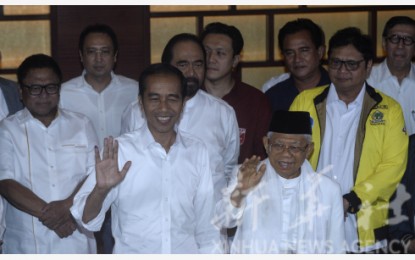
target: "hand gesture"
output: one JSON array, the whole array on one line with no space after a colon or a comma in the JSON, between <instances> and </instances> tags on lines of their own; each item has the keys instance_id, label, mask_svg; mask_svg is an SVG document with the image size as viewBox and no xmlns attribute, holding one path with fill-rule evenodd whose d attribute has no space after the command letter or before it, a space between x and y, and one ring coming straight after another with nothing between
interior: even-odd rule
<instances>
[{"instance_id":1,"label":"hand gesture","mask_svg":"<svg viewBox=\"0 0 415 260\"><path fill-rule=\"evenodd\" d=\"M231 195L231 199L234 206L239 207L242 199L246 197L251 190L259 183L266 170L266 165L262 164L258 171L257 168L260 161L260 156L253 156L250 158L245 160L239 169L238 176L237 175L238 181L237 186Z\"/></svg>"},{"instance_id":2,"label":"hand gesture","mask_svg":"<svg viewBox=\"0 0 415 260\"><path fill-rule=\"evenodd\" d=\"M54 230L54 231L60 238L64 238L70 236L76 230L77 226L75 221L71 218Z\"/></svg>"},{"instance_id":3,"label":"hand gesture","mask_svg":"<svg viewBox=\"0 0 415 260\"><path fill-rule=\"evenodd\" d=\"M42 214L39 218L40 221L51 230L55 230L66 222L72 220L72 217L69 209L71 205L67 200L62 200L60 201L53 201L47 204L42 210Z\"/></svg>"},{"instance_id":4,"label":"hand gesture","mask_svg":"<svg viewBox=\"0 0 415 260\"><path fill-rule=\"evenodd\" d=\"M102 161L98 149L99 148L95 147L96 171L96 187L101 190L108 191L112 188L118 184L125 178L126 174L129 169L131 165L131 161L126 162L121 171L118 170L118 141L113 139L113 137L109 137L104 139L104 145L103 156Z\"/></svg>"}]
</instances>

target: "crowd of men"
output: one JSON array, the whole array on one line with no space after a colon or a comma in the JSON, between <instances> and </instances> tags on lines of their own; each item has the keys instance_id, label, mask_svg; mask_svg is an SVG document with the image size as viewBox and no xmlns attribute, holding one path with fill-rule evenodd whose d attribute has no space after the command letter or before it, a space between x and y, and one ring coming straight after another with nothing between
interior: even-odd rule
<instances>
[{"instance_id":1,"label":"crowd of men","mask_svg":"<svg viewBox=\"0 0 415 260\"><path fill-rule=\"evenodd\" d=\"M114 73L119 47L116 34L107 24L89 25L80 33L79 56L84 69L80 76L64 82L59 65L52 57L42 54L29 55L17 69L17 83L0 78L0 252L17 254L92 253L204 254L239 253L247 254L362 253L415 253L415 66L412 61L415 55L415 21L406 15L389 18L382 35L382 45L386 55L384 61L376 65L372 39L354 27L341 28L328 40L327 67L322 63L326 54L325 36L321 27L309 19L301 18L286 23L279 31L278 43L288 72L269 79L260 90L237 79L234 72L242 58L244 42L241 32L234 26L216 22L206 25L200 36L184 33L173 36L165 46L160 63L150 65L141 73L138 81Z\"/></svg>"}]
</instances>

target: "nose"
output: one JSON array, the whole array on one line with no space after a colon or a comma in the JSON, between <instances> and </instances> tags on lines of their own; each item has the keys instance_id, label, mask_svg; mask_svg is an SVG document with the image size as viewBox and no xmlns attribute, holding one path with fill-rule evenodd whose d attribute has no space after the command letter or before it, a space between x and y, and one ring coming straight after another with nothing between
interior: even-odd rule
<instances>
[{"instance_id":1,"label":"nose","mask_svg":"<svg viewBox=\"0 0 415 260\"><path fill-rule=\"evenodd\" d=\"M193 65L191 63L187 68L185 73L185 77L193 77L196 73Z\"/></svg>"},{"instance_id":2,"label":"nose","mask_svg":"<svg viewBox=\"0 0 415 260\"><path fill-rule=\"evenodd\" d=\"M215 57L213 53L214 52L208 52L207 55L207 59L208 63L213 63L215 59Z\"/></svg>"},{"instance_id":3,"label":"nose","mask_svg":"<svg viewBox=\"0 0 415 260\"><path fill-rule=\"evenodd\" d=\"M400 48L404 48L404 39L402 38L400 38L397 44L398 47Z\"/></svg>"},{"instance_id":4,"label":"nose","mask_svg":"<svg viewBox=\"0 0 415 260\"><path fill-rule=\"evenodd\" d=\"M341 72L348 72L347 67L346 69L346 65L343 61L340 65L340 66L337 70Z\"/></svg>"},{"instance_id":5,"label":"nose","mask_svg":"<svg viewBox=\"0 0 415 260\"><path fill-rule=\"evenodd\" d=\"M100 51L96 51L95 54L95 60L100 61L102 60L102 52Z\"/></svg>"},{"instance_id":6,"label":"nose","mask_svg":"<svg viewBox=\"0 0 415 260\"><path fill-rule=\"evenodd\" d=\"M161 99L159 105L159 110L164 111L168 110L168 104L167 99Z\"/></svg>"}]
</instances>

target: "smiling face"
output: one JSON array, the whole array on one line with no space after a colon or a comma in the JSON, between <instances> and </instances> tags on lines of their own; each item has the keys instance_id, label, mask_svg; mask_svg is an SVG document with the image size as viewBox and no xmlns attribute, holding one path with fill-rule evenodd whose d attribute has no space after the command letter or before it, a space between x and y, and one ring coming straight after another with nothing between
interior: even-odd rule
<instances>
[{"instance_id":1,"label":"smiling face","mask_svg":"<svg viewBox=\"0 0 415 260\"><path fill-rule=\"evenodd\" d=\"M393 35L396 35L402 37L410 37L415 40L415 27L410 25L402 24L397 24L389 30L386 38L383 38L382 42L383 48L386 52L387 56L387 64L391 71L409 69L411 65L411 61L415 54L415 44L409 45L404 45L402 39L397 43L391 43L387 38Z\"/></svg>"},{"instance_id":2,"label":"smiling face","mask_svg":"<svg viewBox=\"0 0 415 260\"><path fill-rule=\"evenodd\" d=\"M232 76L232 71L237 65L239 61L240 55L234 55L232 47L232 40L229 36L222 34L211 33L207 34L203 40L203 44L205 48L207 57L207 62L206 79L212 82L220 81L221 79L228 78Z\"/></svg>"},{"instance_id":3,"label":"smiling face","mask_svg":"<svg viewBox=\"0 0 415 260\"><path fill-rule=\"evenodd\" d=\"M309 32L305 30L292 34L288 34L284 39L283 44L283 48L282 53L284 58L285 64L290 73L296 78L303 81L309 78L313 78L317 74L319 73L319 69L320 61L323 57L325 48L322 46L316 47L313 42L311 36Z\"/></svg>"},{"instance_id":4,"label":"smiling face","mask_svg":"<svg viewBox=\"0 0 415 260\"><path fill-rule=\"evenodd\" d=\"M267 136L263 138L263 143L265 148L267 152L270 163L276 172L282 177L287 179L291 179L299 176L301 167L306 158L308 158L311 153L313 149L313 143L308 143L305 136L301 134L292 134L272 133L269 139ZM275 144L285 146L282 151L277 151L279 150L271 147ZM289 151L288 147L296 147L300 148L299 151L294 153Z\"/></svg>"},{"instance_id":5,"label":"smiling face","mask_svg":"<svg viewBox=\"0 0 415 260\"><path fill-rule=\"evenodd\" d=\"M181 93L181 83L179 77L169 74L158 74L149 76L146 80L146 85L145 92L140 97L140 106L146 117L148 126L156 141L159 140L160 137L174 133L174 125L178 122L183 108L183 99Z\"/></svg>"},{"instance_id":6,"label":"smiling face","mask_svg":"<svg viewBox=\"0 0 415 260\"><path fill-rule=\"evenodd\" d=\"M55 94L48 94L44 88L40 95L31 95L27 87L22 87L24 88L20 88L21 97L24 104L31 114L45 125L48 126L56 116L59 100L59 92ZM34 68L29 70L27 74L22 83L26 86L41 85L57 84L60 85L60 82L58 77L51 68Z\"/></svg>"}]
</instances>

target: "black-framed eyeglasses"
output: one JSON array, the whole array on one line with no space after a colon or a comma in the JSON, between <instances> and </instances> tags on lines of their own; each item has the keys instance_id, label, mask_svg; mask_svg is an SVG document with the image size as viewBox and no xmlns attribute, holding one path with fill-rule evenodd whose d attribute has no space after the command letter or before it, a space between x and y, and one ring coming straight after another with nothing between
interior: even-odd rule
<instances>
[{"instance_id":1,"label":"black-framed eyeglasses","mask_svg":"<svg viewBox=\"0 0 415 260\"><path fill-rule=\"evenodd\" d=\"M273 151L277 153L281 153L285 150L287 149L289 153L294 155L298 154L302 152L305 152L309 144L303 147L295 146L287 146L283 144L277 143L273 143L275 144L269 144L269 147L270 151Z\"/></svg>"},{"instance_id":2,"label":"black-framed eyeglasses","mask_svg":"<svg viewBox=\"0 0 415 260\"><path fill-rule=\"evenodd\" d=\"M351 60L342 60L335 58L331 59L330 58L328 64L330 69L340 69L343 64L347 70L350 71L354 71L358 69L361 62L366 61L363 59L357 61Z\"/></svg>"},{"instance_id":3,"label":"black-framed eyeglasses","mask_svg":"<svg viewBox=\"0 0 415 260\"><path fill-rule=\"evenodd\" d=\"M399 44L400 41L402 41L405 46L410 46L414 44L415 42L414 38L409 36L402 36L395 34L392 35L385 38L391 43L395 44Z\"/></svg>"},{"instance_id":4,"label":"black-framed eyeglasses","mask_svg":"<svg viewBox=\"0 0 415 260\"><path fill-rule=\"evenodd\" d=\"M41 95L44 89L48 95L49 93L50 95L58 93L60 88L60 84L54 83L50 83L52 84L42 85L36 85L38 84L30 85L30 86L22 84L22 87L24 87L28 89L30 95L36 96Z\"/></svg>"}]
</instances>

